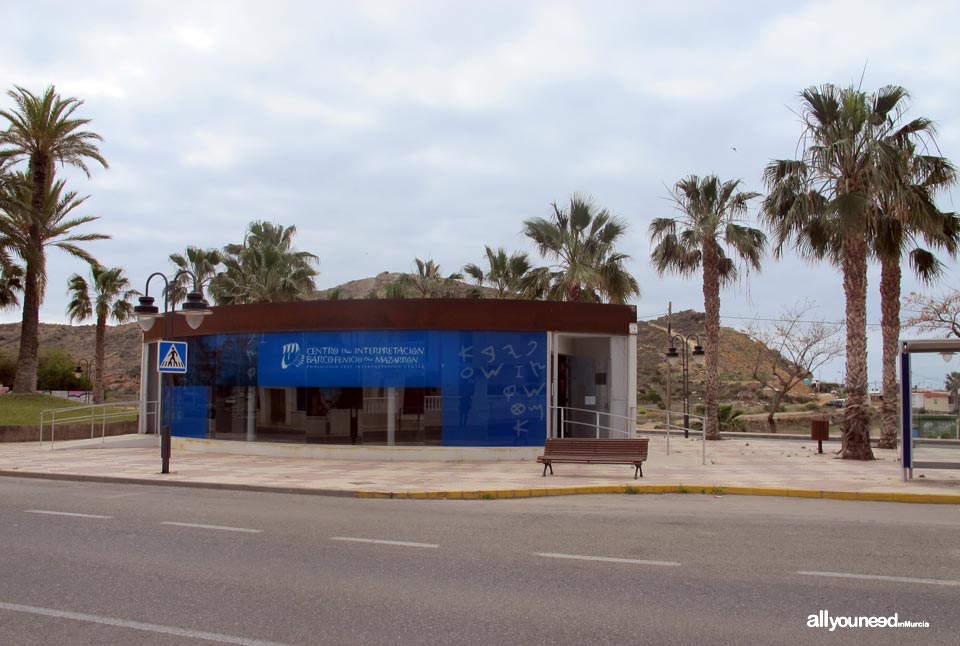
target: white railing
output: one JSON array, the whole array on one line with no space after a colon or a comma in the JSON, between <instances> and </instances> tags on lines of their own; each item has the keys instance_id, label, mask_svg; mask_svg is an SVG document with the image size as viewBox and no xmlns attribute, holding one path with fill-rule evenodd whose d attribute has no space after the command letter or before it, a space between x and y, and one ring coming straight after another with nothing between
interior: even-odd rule
<instances>
[{"instance_id":1,"label":"white railing","mask_svg":"<svg viewBox=\"0 0 960 646\"><path fill-rule=\"evenodd\" d=\"M560 422L559 427L559 436L563 438L569 426L584 427L593 431L594 436L599 440L602 436L601 431L605 431L608 438L612 437L631 438L636 437L636 418L629 417L598 410L552 406L551 410L559 411ZM616 427L611 425L614 419L624 420L625 429ZM593 417L591 421L583 421L579 419L573 419L571 413L581 413L586 415L576 415L576 417ZM606 416L608 424L601 424L601 416Z\"/></svg>"},{"instance_id":2,"label":"white railing","mask_svg":"<svg viewBox=\"0 0 960 646\"><path fill-rule=\"evenodd\" d=\"M395 396L377 397L368 397L363 399L363 412L371 414L385 414L391 411L391 404L395 413L396 407L396 403L397 397Z\"/></svg>"},{"instance_id":3,"label":"white railing","mask_svg":"<svg viewBox=\"0 0 960 646\"><path fill-rule=\"evenodd\" d=\"M99 423L101 430L101 442L105 441L105 430L107 422L126 418L137 420L141 413L158 415L158 402L143 402L139 400L132 401L43 410L40 415L40 444L43 445L44 429L49 427L50 439L50 448L53 449L57 424L90 424L90 438L94 440L96 427Z\"/></svg>"},{"instance_id":4,"label":"white railing","mask_svg":"<svg viewBox=\"0 0 960 646\"><path fill-rule=\"evenodd\" d=\"M701 427L699 431L701 436L702 450L702 464L705 465L706 457L706 430L705 417L680 411L670 411L669 408L666 412L666 451L668 456L670 453L670 445L671 429L676 429L682 431L686 434L699 432L697 430L681 425L672 424L671 419L671 415L678 415L681 419L684 417L698 419Z\"/></svg>"}]
</instances>

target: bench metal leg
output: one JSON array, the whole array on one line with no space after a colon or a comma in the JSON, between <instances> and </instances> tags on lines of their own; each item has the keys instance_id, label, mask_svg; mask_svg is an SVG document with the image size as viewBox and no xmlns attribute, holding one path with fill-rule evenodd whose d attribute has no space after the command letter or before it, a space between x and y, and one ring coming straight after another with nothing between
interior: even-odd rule
<instances>
[{"instance_id":1,"label":"bench metal leg","mask_svg":"<svg viewBox=\"0 0 960 646\"><path fill-rule=\"evenodd\" d=\"M549 467L550 471L550 474L553 475L552 463L548 462L545 462L544 464L543 477L547 476L546 475L547 468Z\"/></svg>"},{"instance_id":2,"label":"bench metal leg","mask_svg":"<svg viewBox=\"0 0 960 646\"><path fill-rule=\"evenodd\" d=\"M639 473L640 477L642 477L642 463L636 463L635 466L636 467L635 472L635 479L637 479Z\"/></svg>"}]
</instances>

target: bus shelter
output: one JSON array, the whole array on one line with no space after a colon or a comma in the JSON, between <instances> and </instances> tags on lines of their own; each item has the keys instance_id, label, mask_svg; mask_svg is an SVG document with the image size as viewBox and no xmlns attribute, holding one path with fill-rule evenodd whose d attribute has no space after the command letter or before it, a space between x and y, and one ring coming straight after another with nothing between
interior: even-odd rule
<instances>
[{"instance_id":1,"label":"bus shelter","mask_svg":"<svg viewBox=\"0 0 960 646\"><path fill-rule=\"evenodd\" d=\"M904 480L913 479L915 469L960 469L960 412L957 389L960 384L960 339L924 339L902 341L900 354L901 372L901 455Z\"/></svg>"}]
</instances>

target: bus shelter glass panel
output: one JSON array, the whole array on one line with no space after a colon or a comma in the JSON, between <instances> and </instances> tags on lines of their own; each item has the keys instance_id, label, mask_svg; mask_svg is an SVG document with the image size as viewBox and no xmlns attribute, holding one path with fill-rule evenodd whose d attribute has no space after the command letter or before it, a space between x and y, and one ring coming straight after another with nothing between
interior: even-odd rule
<instances>
[{"instance_id":1,"label":"bus shelter glass panel","mask_svg":"<svg viewBox=\"0 0 960 646\"><path fill-rule=\"evenodd\" d=\"M912 462L921 469L923 464L955 465L948 468L960 468L960 413L958 409L958 390L960 386L960 353L915 352L910 354L910 371L908 377L910 388L910 437L912 445Z\"/></svg>"}]
</instances>

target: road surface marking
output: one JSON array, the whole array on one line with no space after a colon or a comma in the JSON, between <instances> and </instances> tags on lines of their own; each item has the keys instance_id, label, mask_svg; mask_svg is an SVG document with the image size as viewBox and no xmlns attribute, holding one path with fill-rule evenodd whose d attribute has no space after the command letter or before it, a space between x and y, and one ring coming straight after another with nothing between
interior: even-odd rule
<instances>
[{"instance_id":1,"label":"road surface marking","mask_svg":"<svg viewBox=\"0 0 960 646\"><path fill-rule=\"evenodd\" d=\"M29 509L24 511L27 513L53 515L95 519L111 519L112 516L67 512L44 510Z\"/></svg>"},{"instance_id":2,"label":"road surface marking","mask_svg":"<svg viewBox=\"0 0 960 646\"><path fill-rule=\"evenodd\" d=\"M83 613L64 611L47 608L16 604L0 602L0 610L5 610L93 623L177 636L243 646L290 646L282 643L258 640L223 634L198 631L172 626L159 625Z\"/></svg>"},{"instance_id":3,"label":"road surface marking","mask_svg":"<svg viewBox=\"0 0 960 646\"><path fill-rule=\"evenodd\" d=\"M260 533L264 530L257 529L223 526L204 524L199 524L179 522L165 521L160 524L176 526L195 528L228 531L247 533Z\"/></svg>"},{"instance_id":4,"label":"road surface marking","mask_svg":"<svg viewBox=\"0 0 960 646\"><path fill-rule=\"evenodd\" d=\"M552 553L533 553L537 556L559 559L579 560L605 562L638 564L643 565L669 566L674 567L682 565L678 562L634 559L609 557Z\"/></svg>"},{"instance_id":5,"label":"road surface marking","mask_svg":"<svg viewBox=\"0 0 960 646\"><path fill-rule=\"evenodd\" d=\"M439 544L432 544L412 542L385 540L365 538L349 537L330 537L330 540L341 541L389 545L410 547L431 548L438 548Z\"/></svg>"},{"instance_id":6,"label":"road surface marking","mask_svg":"<svg viewBox=\"0 0 960 646\"><path fill-rule=\"evenodd\" d=\"M856 579L875 580L906 583L913 583L948 586L960 587L960 581L952 580L930 579L876 575L858 574L835 572L799 571L798 574L808 576L813 576Z\"/></svg>"}]
</instances>

